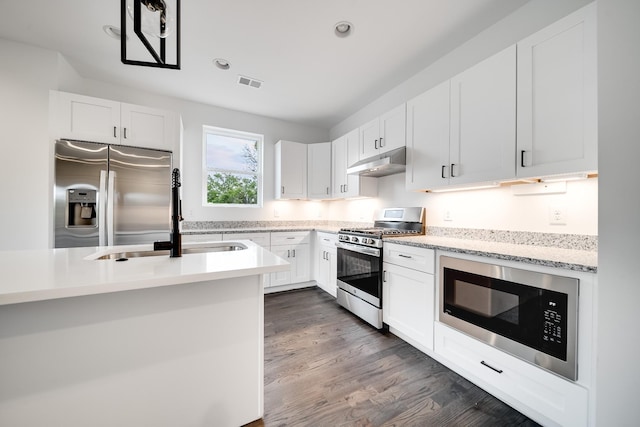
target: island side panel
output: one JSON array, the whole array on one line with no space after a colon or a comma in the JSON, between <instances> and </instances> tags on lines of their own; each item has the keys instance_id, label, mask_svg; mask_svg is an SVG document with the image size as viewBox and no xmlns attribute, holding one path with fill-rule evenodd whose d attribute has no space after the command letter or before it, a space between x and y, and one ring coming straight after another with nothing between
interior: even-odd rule
<instances>
[{"instance_id":1,"label":"island side panel","mask_svg":"<svg viewBox=\"0 0 640 427\"><path fill-rule=\"evenodd\" d=\"M256 276L12 305L0 306L0 425L42 426L177 426L239 426L260 418L263 414L263 300L262 277Z\"/></svg>"}]
</instances>

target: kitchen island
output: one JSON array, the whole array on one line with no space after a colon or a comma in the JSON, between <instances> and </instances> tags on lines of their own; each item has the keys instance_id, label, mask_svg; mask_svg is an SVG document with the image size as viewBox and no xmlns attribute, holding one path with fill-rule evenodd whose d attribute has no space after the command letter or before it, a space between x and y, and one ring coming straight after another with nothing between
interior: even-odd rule
<instances>
[{"instance_id":1,"label":"kitchen island","mask_svg":"<svg viewBox=\"0 0 640 427\"><path fill-rule=\"evenodd\" d=\"M237 426L262 418L263 412L263 274L286 270L288 263L249 241L238 241L243 250L185 254L179 258L164 256L132 257L125 261L97 258L112 252L140 253L149 250L151 245L107 248L84 248L1 252L0 262L0 425L41 426L142 426ZM204 242L185 246L208 246Z\"/></svg>"}]
</instances>

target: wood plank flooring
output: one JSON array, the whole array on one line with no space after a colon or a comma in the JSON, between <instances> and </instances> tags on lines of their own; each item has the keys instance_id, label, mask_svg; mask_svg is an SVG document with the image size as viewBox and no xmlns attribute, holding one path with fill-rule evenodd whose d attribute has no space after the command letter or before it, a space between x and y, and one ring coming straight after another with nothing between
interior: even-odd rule
<instances>
[{"instance_id":1,"label":"wood plank flooring","mask_svg":"<svg viewBox=\"0 0 640 427\"><path fill-rule=\"evenodd\" d=\"M265 419L254 422L250 426L518 426L536 426L537 424L390 333L383 334L340 307L331 296L318 288L309 288L301 290L265 295Z\"/></svg>"}]
</instances>

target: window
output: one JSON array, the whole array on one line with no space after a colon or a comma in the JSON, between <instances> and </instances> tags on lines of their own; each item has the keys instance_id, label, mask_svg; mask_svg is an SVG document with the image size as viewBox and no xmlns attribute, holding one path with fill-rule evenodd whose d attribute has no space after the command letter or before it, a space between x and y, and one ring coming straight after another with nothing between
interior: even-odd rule
<instances>
[{"instance_id":1,"label":"window","mask_svg":"<svg viewBox=\"0 0 640 427\"><path fill-rule=\"evenodd\" d=\"M263 136L244 132L226 129L204 126L203 130L204 160L204 205L217 206L247 206L260 207L262 203L262 164Z\"/></svg>"}]
</instances>

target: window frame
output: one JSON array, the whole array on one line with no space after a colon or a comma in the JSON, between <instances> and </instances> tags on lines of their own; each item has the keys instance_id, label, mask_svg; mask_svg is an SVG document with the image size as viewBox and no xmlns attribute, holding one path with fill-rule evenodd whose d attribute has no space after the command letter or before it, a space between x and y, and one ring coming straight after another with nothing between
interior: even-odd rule
<instances>
[{"instance_id":1,"label":"window frame","mask_svg":"<svg viewBox=\"0 0 640 427\"><path fill-rule=\"evenodd\" d=\"M202 138L202 171L201 175L202 191L202 203L203 207L248 208L263 208L263 181L264 169L263 165L264 153L264 135L255 133L236 130L207 125L203 125ZM258 161L257 162L258 168L257 172L240 171L228 169L222 169L210 167L207 163L207 136L211 134L234 138L253 140L257 142ZM210 203L208 201L208 190L207 185L209 173L213 171L225 173L247 175L255 175L257 178L257 199L255 204Z\"/></svg>"}]
</instances>

